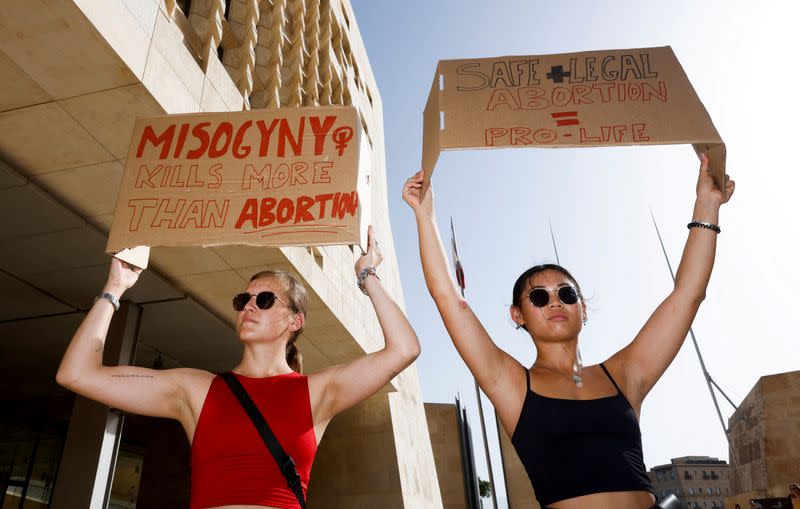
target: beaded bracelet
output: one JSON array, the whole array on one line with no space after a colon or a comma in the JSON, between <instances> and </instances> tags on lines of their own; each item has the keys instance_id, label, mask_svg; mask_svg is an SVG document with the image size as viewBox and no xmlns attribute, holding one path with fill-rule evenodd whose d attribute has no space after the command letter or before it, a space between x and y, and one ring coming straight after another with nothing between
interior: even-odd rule
<instances>
[{"instance_id":1,"label":"beaded bracelet","mask_svg":"<svg viewBox=\"0 0 800 509\"><path fill-rule=\"evenodd\" d=\"M711 230L717 233L721 233L721 229L718 225L708 222L692 221L687 224L687 228L692 229L690 228L697 227Z\"/></svg>"},{"instance_id":2,"label":"beaded bracelet","mask_svg":"<svg viewBox=\"0 0 800 509\"><path fill-rule=\"evenodd\" d=\"M359 274L357 278L357 284L359 288L364 295L368 295L365 284L366 277L373 276L380 280L376 272L375 267L368 266L364 268Z\"/></svg>"}]
</instances>

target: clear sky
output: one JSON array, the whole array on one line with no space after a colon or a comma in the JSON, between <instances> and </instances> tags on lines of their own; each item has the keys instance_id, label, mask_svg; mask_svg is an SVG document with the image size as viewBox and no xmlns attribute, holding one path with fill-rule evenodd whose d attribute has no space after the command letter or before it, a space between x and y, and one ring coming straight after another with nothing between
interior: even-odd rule
<instances>
[{"instance_id":1,"label":"clear sky","mask_svg":"<svg viewBox=\"0 0 800 509\"><path fill-rule=\"evenodd\" d=\"M694 327L711 376L738 405L760 376L800 369L800 341L797 324L800 278L796 194L800 180L796 156L798 107L797 100L800 1L637 2L447 1L403 1L351 0L383 101L390 211L408 313L422 340L423 352L417 364L426 402L452 402L457 392L470 408L473 430L478 427L472 378L451 343L425 287L420 267L413 213L399 198L403 181L420 167L422 113L438 59L546 54L575 51L671 45L728 147L728 171L737 182L735 197L722 210L716 267ZM433 176L438 221L447 243L449 216L454 218L466 277L468 300L496 342L524 364L532 364L535 353L528 335L513 329L508 313L512 283L531 264L555 261L547 223L552 222L562 263L575 274L589 300L589 323L581 335L580 347L586 364L601 362L629 342L671 288L671 280L649 215L652 208L673 266L677 267L691 217L698 162L690 145L592 149L520 149L444 152ZM650 468L683 455L709 455L728 460L728 448L689 338L677 358L644 403L641 420L645 464ZM480 436L474 436L481 476L486 479ZM496 443L494 423L491 419L490 438ZM732 409L723 402L726 423Z\"/></svg>"}]
</instances>

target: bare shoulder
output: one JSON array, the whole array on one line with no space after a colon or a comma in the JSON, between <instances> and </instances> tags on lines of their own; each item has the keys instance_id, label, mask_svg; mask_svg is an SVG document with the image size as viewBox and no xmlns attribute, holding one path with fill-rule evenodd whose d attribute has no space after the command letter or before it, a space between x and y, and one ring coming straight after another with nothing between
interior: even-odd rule
<instances>
[{"instance_id":1,"label":"bare shoulder","mask_svg":"<svg viewBox=\"0 0 800 509\"><path fill-rule=\"evenodd\" d=\"M635 410L640 408L643 400L641 388L635 383L635 379L630 375L626 369L626 363L622 352L618 352L606 360L602 363L606 368L611 376Z\"/></svg>"},{"instance_id":2,"label":"bare shoulder","mask_svg":"<svg viewBox=\"0 0 800 509\"><path fill-rule=\"evenodd\" d=\"M164 371L172 378L185 399L193 409L201 407L212 382L216 375L205 370L192 368L176 368Z\"/></svg>"},{"instance_id":3,"label":"bare shoulder","mask_svg":"<svg viewBox=\"0 0 800 509\"><path fill-rule=\"evenodd\" d=\"M320 396L324 391L339 368L339 364L334 366L330 366L306 375L309 389L310 397L314 400L315 396Z\"/></svg>"},{"instance_id":4,"label":"bare shoulder","mask_svg":"<svg viewBox=\"0 0 800 509\"><path fill-rule=\"evenodd\" d=\"M207 389L207 387L216 376L215 374L205 370L193 368L173 368L175 369L164 370L172 376L174 380L187 390L202 389Z\"/></svg>"},{"instance_id":5,"label":"bare shoulder","mask_svg":"<svg viewBox=\"0 0 800 509\"><path fill-rule=\"evenodd\" d=\"M525 398L528 385L527 377L529 372L524 365L509 355L506 360L502 375L498 380L497 390L491 394L487 394L494 405L502 425L510 437L516 427Z\"/></svg>"}]
</instances>

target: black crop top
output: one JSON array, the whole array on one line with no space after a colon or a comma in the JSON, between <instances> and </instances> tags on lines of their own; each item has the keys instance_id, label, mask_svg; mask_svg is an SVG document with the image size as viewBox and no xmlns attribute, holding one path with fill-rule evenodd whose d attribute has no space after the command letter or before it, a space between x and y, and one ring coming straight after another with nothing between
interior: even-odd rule
<instances>
[{"instance_id":1,"label":"black crop top","mask_svg":"<svg viewBox=\"0 0 800 509\"><path fill-rule=\"evenodd\" d=\"M640 428L635 412L602 362L601 367L617 390L617 395L588 400L573 400L545 397L530 390L530 375L526 368L527 391L518 422L512 437L512 443L527 472L539 503L543 506L559 501L593 493L621 491L648 491L655 494L647 475L643 459Z\"/></svg>"}]
</instances>

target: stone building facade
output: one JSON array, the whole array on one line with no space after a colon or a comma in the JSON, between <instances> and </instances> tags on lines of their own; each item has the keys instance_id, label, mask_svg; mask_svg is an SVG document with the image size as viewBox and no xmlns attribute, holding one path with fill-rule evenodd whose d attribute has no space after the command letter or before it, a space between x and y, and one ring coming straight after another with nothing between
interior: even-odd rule
<instances>
[{"instance_id":1,"label":"stone building facade","mask_svg":"<svg viewBox=\"0 0 800 509\"><path fill-rule=\"evenodd\" d=\"M761 376L729 420L731 447L731 464L738 462L741 477L731 474L731 497L727 500L726 507L738 503L745 508L750 498L775 498L788 496L788 483L800 481L800 371Z\"/></svg>"},{"instance_id":2,"label":"stone building facade","mask_svg":"<svg viewBox=\"0 0 800 509\"><path fill-rule=\"evenodd\" d=\"M388 212L381 99L350 3L346 0L32 0L0 3L0 213L5 222L0 235L0 298L8 304L0 314L0 403L8 410L0 420L0 481L10 505L14 497L56 508L103 507L110 497L113 507L181 507L187 497L186 440L171 423L120 415L69 393L55 385L54 375L67 343L106 278L108 263L104 250L136 116L324 105L352 105L358 109L366 137L371 176L370 215L385 257L379 271L382 281L402 307L403 297ZM189 366L220 372L234 367L241 351L232 331L231 295L242 290L251 274L268 267L295 271L309 288L311 300L306 330L298 342L307 372L349 361L382 347L383 338L368 299L356 289L353 265L360 252L357 246L259 248L244 246L153 248L149 268L127 297L130 302L116 320L122 323L112 362L167 367ZM310 506L326 508L442 508L416 368L410 367L369 400L333 420L320 447L309 492Z\"/></svg>"}]
</instances>

